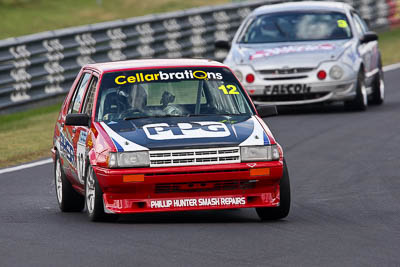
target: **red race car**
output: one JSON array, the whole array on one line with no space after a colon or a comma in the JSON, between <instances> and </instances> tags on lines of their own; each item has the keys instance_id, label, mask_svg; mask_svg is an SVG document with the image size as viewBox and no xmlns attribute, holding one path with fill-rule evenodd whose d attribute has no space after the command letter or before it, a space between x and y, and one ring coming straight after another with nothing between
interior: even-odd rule
<instances>
[{"instance_id":1,"label":"red race car","mask_svg":"<svg viewBox=\"0 0 400 267\"><path fill-rule=\"evenodd\" d=\"M152 59L93 64L82 68L63 104L55 126L52 151L57 198L60 209L65 212L82 211L86 205L87 214L92 221L115 219L119 214L134 213L212 209L255 208L260 218L264 220L279 219L288 216L290 205L290 192L289 177L281 146L277 144L268 127L260 117L276 115L276 107L258 105L257 110L233 73L228 67L215 61L191 59L168 60Z\"/></svg>"}]
</instances>

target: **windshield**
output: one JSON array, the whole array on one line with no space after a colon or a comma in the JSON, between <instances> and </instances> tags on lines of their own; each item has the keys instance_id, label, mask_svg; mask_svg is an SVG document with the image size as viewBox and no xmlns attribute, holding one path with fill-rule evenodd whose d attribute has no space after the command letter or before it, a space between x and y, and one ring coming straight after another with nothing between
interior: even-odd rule
<instances>
[{"instance_id":1,"label":"windshield","mask_svg":"<svg viewBox=\"0 0 400 267\"><path fill-rule=\"evenodd\" d=\"M229 115L239 115L252 116L254 112L242 88L232 73L227 68L167 68L163 69L142 70L106 73L103 77L97 99L96 112L96 121L107 121L130 120L139 118L156 117L184 116Z\"/></svg>"},{"instance_id":2,"label":"windshield","mask_svg":"<svg viewBox=\"0 0 400 267\"><path fill-rule=\"evenodd\" d=\"M277 13L262 15L255 18L249 25L240 39L240 43L266 43L283 42L306 41L327 40L344 39L348 39L352 37L351 30L345 14L337 12L308 12L299 12Z\"/></svg>"}]
</instances>

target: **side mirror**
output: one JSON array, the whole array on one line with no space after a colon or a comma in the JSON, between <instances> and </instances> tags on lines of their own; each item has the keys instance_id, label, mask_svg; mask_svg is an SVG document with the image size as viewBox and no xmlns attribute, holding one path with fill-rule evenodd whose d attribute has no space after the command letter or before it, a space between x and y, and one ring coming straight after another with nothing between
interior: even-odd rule
<instances>
[{"instance_id":1,"label":"side mirror","mask_svg":"<svg viewBox=\"0 0 400 267\"><path fill-rule=\"evenodd\" d=\"M378 40L378 36L377 33L370 31L368 32L366 32L362 38L361 37L360 41L362 44L367 43L372 41L376 41Z\"/></svg>"},{"instance_id":2,"label":"side mirror","mask_svg":"<svg viewBox=\"0 0 400 267\"><path fill-rule=\"evenodd\" d=\"M259 116L263 118L264 117L269 117L278 115L277 109L276 106L272 105L257 105L256 108Z\"/></svg>"},{"instance_id":3,"label":"side mirror","mask_svg":"<svg viewBox=\"0 0 400 267\"><path fill-rule=\"evenodd\" d=\"M225 40L217 40L215 43L215 48L219 49L223 49L228 50L231 48L231 45L229 41Z\"/></svg>"},{"instance_id":4,"label":"side mirror","mask_svg":"<svg viewBox=\"0 0 400 267\"><path fill-rule=\"evenodd\" d=\"M74 114L68 114L66 117L65 121L65 125L76 126L84 126L89 127L90 121L90 116L86 114L81 113L78 113Z\"/></svg>"}]
</instances>

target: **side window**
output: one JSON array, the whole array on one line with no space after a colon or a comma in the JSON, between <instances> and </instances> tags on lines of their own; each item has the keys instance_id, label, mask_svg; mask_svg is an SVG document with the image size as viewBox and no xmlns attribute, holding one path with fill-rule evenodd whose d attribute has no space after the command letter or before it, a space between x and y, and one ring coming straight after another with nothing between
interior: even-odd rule
<instances>
[{"instance_id":1,"label":"side window","mask_svg":"<svg viewBox=\"0 0 400 267\"><path fill-rule=\"evenodd\" d=\"M355 24L356 30L361 37L366 31L367 33L368 29L368 28L365 22L361 19L359 15L355 13L353 13L354 22Z\"/></svg>"},{"instance_id":2,"label":"side window","mask_svg":"<svg viewBox=\"0 0 400 267\"><path fill-rule=\"evenodd\" d=\"M89 73L84 73L76 88L72 99L70 103L68 113L78 113L83 99L83 95L91 74Z\"/></svg>"},{"instance_id":3,"label":"side window","mask_svg":"<svg viewBox=\"0 0 400 267\"><path fill-rule=\"evenodd\" d=\"M93 103L98 80L98 78L94 76L93 75L89 85L84 102L84 107L83 105L82 113L84 113L90 116L92 115Z\"/></svg>"}]
</instances>

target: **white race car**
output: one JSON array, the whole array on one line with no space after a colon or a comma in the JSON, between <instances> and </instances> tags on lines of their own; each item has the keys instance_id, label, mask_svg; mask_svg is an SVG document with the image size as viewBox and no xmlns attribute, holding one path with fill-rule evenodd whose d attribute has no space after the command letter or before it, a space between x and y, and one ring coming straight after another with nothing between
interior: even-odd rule
<instances>
[{"instance_id":1,"label":"white race car","mask_svg":"<svg viewBox=\"0 0 400 267\"><path fill-rule=\"evenodd\" d=\"M357 110L365 110L368 104L382 104L384 100L384 84L380 52L378 48L377 34L369 30L367 24L351 6L345 3L329 2L297 2L263 6L256 9L247 17L237 31L231 44L225 40L216 41L216 48L230 49L224 63L232 68L256 104L292 105L299 104L309 104L323 102L344 101L345 105Z\"/></svg>"}]
</instances>

